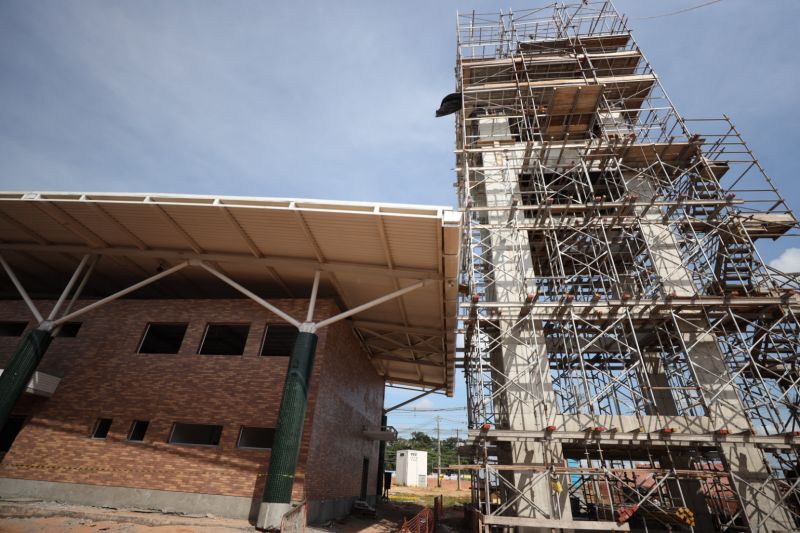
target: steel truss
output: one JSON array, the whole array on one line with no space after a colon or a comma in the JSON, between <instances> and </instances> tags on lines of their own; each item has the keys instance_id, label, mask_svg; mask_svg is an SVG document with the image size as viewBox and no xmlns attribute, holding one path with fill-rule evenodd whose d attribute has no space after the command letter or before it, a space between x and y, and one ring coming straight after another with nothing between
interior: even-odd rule
<instances>
[{"instance_id":1,"label":"steel truss","mask_svg":"<svg viewBox=\"0 0 800 533\"><path fill-rule=\"evenodd\" d=\"M609 1L583 1L512 13L458 15L456 76L463 104L456 120L456 185L460 208L465 212L460 279L460 314L470 427L475 451L472 500L485 525L574 527L582 519L604 529L684 528L701 531L765 531L800 528L800 319L800 281L765 264L755 241L800 235L798 221L729 118L684 120L675 109L619 13ZM630 440L599 437L620 432L642 437ZM703 519L697 526L684 509Z\"/></svg>"}]
</instances>

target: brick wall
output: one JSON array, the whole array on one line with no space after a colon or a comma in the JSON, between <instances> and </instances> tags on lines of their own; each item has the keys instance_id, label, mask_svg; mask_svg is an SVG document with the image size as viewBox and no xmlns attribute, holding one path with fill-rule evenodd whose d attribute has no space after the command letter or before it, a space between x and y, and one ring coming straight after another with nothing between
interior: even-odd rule
<instances>
[{"instance_id":1,"label":"brick wall","mask_svg":"<svg viewBox=\"0 0 800 533\"><path fill-rule=\"evenodd\" d=\"M288 357L259 357L258 353L267 323L280 323L279 319L250 300L119 300L85 315L77 338L55 338L39 369L63 378L53 398L43 400L26 394L14 413L31 417L0 466L0 477L81 483L238 496L261 496L270 451L238 449L236 445L240 425L275 427ZM352 458L317 460L325 452L313 453L306 467L310 447L316 451L316 443L333 439L325 434L344 420L379 420L384 385L345 323L320 331L294 496L301 497L305 488L309 500L333 493L323 487L336 479L340 495L356 496L360 490L361 460L353 467ZM251 323L243 356L196 355L207 322ZM179 355L148 355L135 353L147 322L189 322ZM173 422L219 424L224 426L220 447L181 446L166 443ZM345 448L352 437L358 454L370 454L371 469L377 458L377 448L352 432L342 435L339 430L334 435ZM29 316L21 301L0 303L0 321ZM136 419L151 421L143 443L125 441L131 424ZM307 300L280 300L273 302L294 317L304 318ZM98 417L114 418L107 440L88 438ZM0 338L0 357L4 364L19 338ZM315 320L337 311L332 301L322 300L317 303Z\"/></svg>"},{"instance_id":2,"label":"brick wall","mask_svg":"<svg viewBox=\"0 0 800 533\"><path fill-rule=\"evenodd\" d=\"M368 429L375 430L380 427L384 387L383 379L377 374L372 365L363 354L359 344L345 321L333 325L326 339L325 352L327 356L321 366L322 379L319 386L307 468L306 490L312 499L331 500L343 497L360 496L364 457L369 460L369 472L367 480L367 495L376 495L377 463L379 442L363 438L363 430ZM343 472L356 472L358 475L342 475Z\"/></svg>"}]
</instances>

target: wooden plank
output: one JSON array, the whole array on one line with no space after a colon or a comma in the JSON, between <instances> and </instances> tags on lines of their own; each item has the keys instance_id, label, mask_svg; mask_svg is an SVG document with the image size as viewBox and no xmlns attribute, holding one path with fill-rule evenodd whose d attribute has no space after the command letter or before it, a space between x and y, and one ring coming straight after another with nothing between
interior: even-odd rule
<instances>
[{"instance_id":1,"label":"wooden plank","mask_svg":"<svg viewBox=\"0 0 800 533\"><path fill-rule=\"evenodd\" d=\"M560 138L566 134L573 136L586 134L592 126L595 113L599 104L599 100L604 89L603 85L584 85L582 86L556 87L553 92L549 102L546 107L545 112L548 116L547 123L543 130L544 138Z\"/></svg>"},{"instance_id":2,"label":"wooden plank","mask_svg":"<svg viewBox=\"0 0 800 533\"><path fill-rule=\"evenodd\" d=\"M601 521L561 520L535 518L488 515L479 514L479 518L481 522L487 525L496 525L518 527L533 527L563 529L586 530L619 531L630 531L630 527L627 523L619 525L615 522Z\"/></svg>"},{"instance_id":3,"label":"wooden plank","mask_svg":"<svg viewBox=\"0 0 800 533\"><path fill-rule=\"evenodd\" d=\"M604 147L590 153L586 158L591 159L602 159L612 156L620 157L622 164L633 168L646 167L660 160L664 163L673 166L682 167L693 159L698 151L699 143L680 142L672 143L651 143Z\"/></svg>"},{"instance_id":4,"label":"wooden plank","mask_svg":"<svg viewBox=\"0 0 800 533\"><path fill-rule=\"evenodd\" d=\"M581 78L581 64L590 60L597 70L598 76L633 75L641 60L641 54L637 51L623 51L623 52L584 54L563 54L544 56L526 56L524 62L525 69L531 78L544 76L552 78L557 74L561 77ZM501 59L477 59L465 60L461 62L464 84L468 86L477 83L492 81L513 81L515 68L522 69L523 58L517 55Z\"/></svg>"},{"instance_id":5,"label":"wooden plank","mask_svg":"<svg viewBox=\"0 0 800 533\"><path fill-rule=\"evenodd\" d=\"M638 91L643 90L653 85L657 77L653 74L642 74L640 75L631 75L600 77L596 80L588 80L590 85L603 84L613 87L626 87L631 86ZM563 79L548 79L519 83L520 87L541 88L547 87L570 86L579 86L586 85L588 81L581 78L565 78ZM498 91L511 90L516 91L518 85L514 82L509 82L505 83L491 83L479 84L465 87L464 92L468 93L482 91Z\"/></svg>"},{"instance_id":6,"label":"wooden plank","mask_svg":"<svg viewBox=\"0 0 800 533\"><path fill-rule=\"evenodd\" d=\"M546 41L533 41L527 42L523 41L519 42L520 49L530 53L545 53L560 50L579 49L584 49L588 52L613 52L627 45L630 38L629 34L615 34L611 35L601 35L589 37L583 37L579 39L558 39Z\"/></svg>"}]
</instances>

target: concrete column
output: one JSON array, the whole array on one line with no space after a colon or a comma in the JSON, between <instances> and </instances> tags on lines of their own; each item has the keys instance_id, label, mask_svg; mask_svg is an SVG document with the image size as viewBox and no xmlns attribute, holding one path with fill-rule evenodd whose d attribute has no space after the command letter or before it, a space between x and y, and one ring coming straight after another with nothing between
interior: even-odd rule
<instances>
[{"instance_id":1,"label":"concrete column","mask_svg":"<svg viewBox=\"0 0 800 533\"><path fill-rule=\"evenodd\" d=\"M678 327L699 385L703 390L708 403L706 415L715 429L726 428L732 433L749 431L751 427L744 408L736 392L735 385L727 382L730 375L716 336L705 331L705 323L682 323ZM744 512L753 531L779 498L779 490L771 483L763 484L769 474L762 452L754 446L722 444L721 448L724 460L733 473L757 486L759 491L744 482L736 482L736 489L744 508ZM642 232L651 250L654 266L667 292L684 297L697 295L689 270L683 263L675 236L667 225L657 223L662 216L658 210L652 208L645 217L648 223L642 224ZM789 531L793 529L792 521L783 507L775 510L758 531ZM628 189L640 196L640 201L649 201L656 196L655 188L646 176L637 176L628 179ZM693 484L683 481L681 486L688 498L699 503L697 498L691 494ZM697 516L698 526L702 526L701 516Z\"/></svg>"},{"instance_id":2,"label":"concrete column","mask_svg":"<svg viewBox=\"0 0 800 533\"><path fill-rule=\"evenodd\" d=\"M651 387L655 388L652 391L655 402L655 409L648 410L647 415L677 416L678 412L673 397L668 389L669 385L664 366L660 356L658 353L647 352L642 354L643 358L644 369Z\"/></svg>"},{"instance_id":3,"label":"concrete column","mask_svg":"<svg viewBox=\"0 0 800 533\"><path fill-rule=\"evenodd\" d=\"M667 225L655 223L663 217L658 208L650 208L643 217L647 222L641 225L643 235L652 253L651 259L667 293L673 293L677 296L693 296L695 292L690 273L684 266L676 238ZM639 202L649 202L656 196L656 190L647 176L639 175L628 178L627 183L629 191L639 196ZM636 210L641 213L644 208L640 208Z\"/></svg>"},{"instance_id":4,"label":"concrete column","mask_svg":"<svg viewBox=\"0 0 800 533\"><path fill-rule=\"evenodd\" d=\"M28 384L51 342L52 338L50 331L35 329L26 333L19 343L7 367L0 376L0 429L4 426L16 403Z\"/></svg>"},{"instance_id":5,"label":"concrete column","mask_svg":"<svg viewBox=\"0 0 800 533\"><path fill-rule=\"evenodd\" d=\"M500 324L503 337L501 346L491 355L493 364L514 383L496 401L495 410L502 413L509 430L540 430L548 425L548 419L557 411L549 373L536 371L548 367L545 341L538 324L531 328L529 321L517 326L514 320L502 320ZM488 212L488 221L493 228L489 237L491 248L488 252L493 271L494 284L487 297L498 302L521 302L533 287L526 286L526 280L532 283L534 275L529 241L526 232L514 230L508 219L509 211ZM568 520L572 518L567 492L568 479L561 480L565 490L555 494L547 477L536 480L532 473L506 472L503 476L551 518ZM484 152L483 164L500 170L485 170L486 206L511 207L513 197L519 195L518 175L520 168L508 168L506 156L503 152ZM511 446L511 462L539 465L565 464L560 443L513 442ZM479 131L482 138L494 141L511 139L507 118L484 118L479 123ZM522 517L545 517L535 507L521 500L515 507L515 514ZM525 148L519 145L508 145L516 160L521 160Z\"/></svg>"},{"instance_id":6,"label":"concrete column","mask_svg":"<svg viewBox=\"0 0 800 533\"><path fill-rule=\"evenodd\" d=\"M308 396L317 340L317 336L313 333L301 331L298 335L290 358L280 408L279 415L262 502L259 510L256 527L260 529L280 529L282 517L288 511L292 509L291 502L292 490L302 435Z\"/></svg>"}]
</instances>

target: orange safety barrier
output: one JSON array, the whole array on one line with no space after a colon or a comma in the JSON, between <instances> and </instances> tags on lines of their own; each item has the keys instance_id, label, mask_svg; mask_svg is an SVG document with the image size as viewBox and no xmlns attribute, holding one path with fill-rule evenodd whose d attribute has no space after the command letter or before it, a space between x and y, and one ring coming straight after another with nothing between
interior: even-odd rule
<instances>
[{"instance_id":1,"label":"orange safety barrier","mask_svg":"<svg viewBox=\"0 0 800 533\"><path fill-rule=\"evenodd\" d=\"M435 526L434 512L429 508L424 508L410 520L405 520L400 530L401 533L433 533Z\"/></svg>"}]
</instances>

